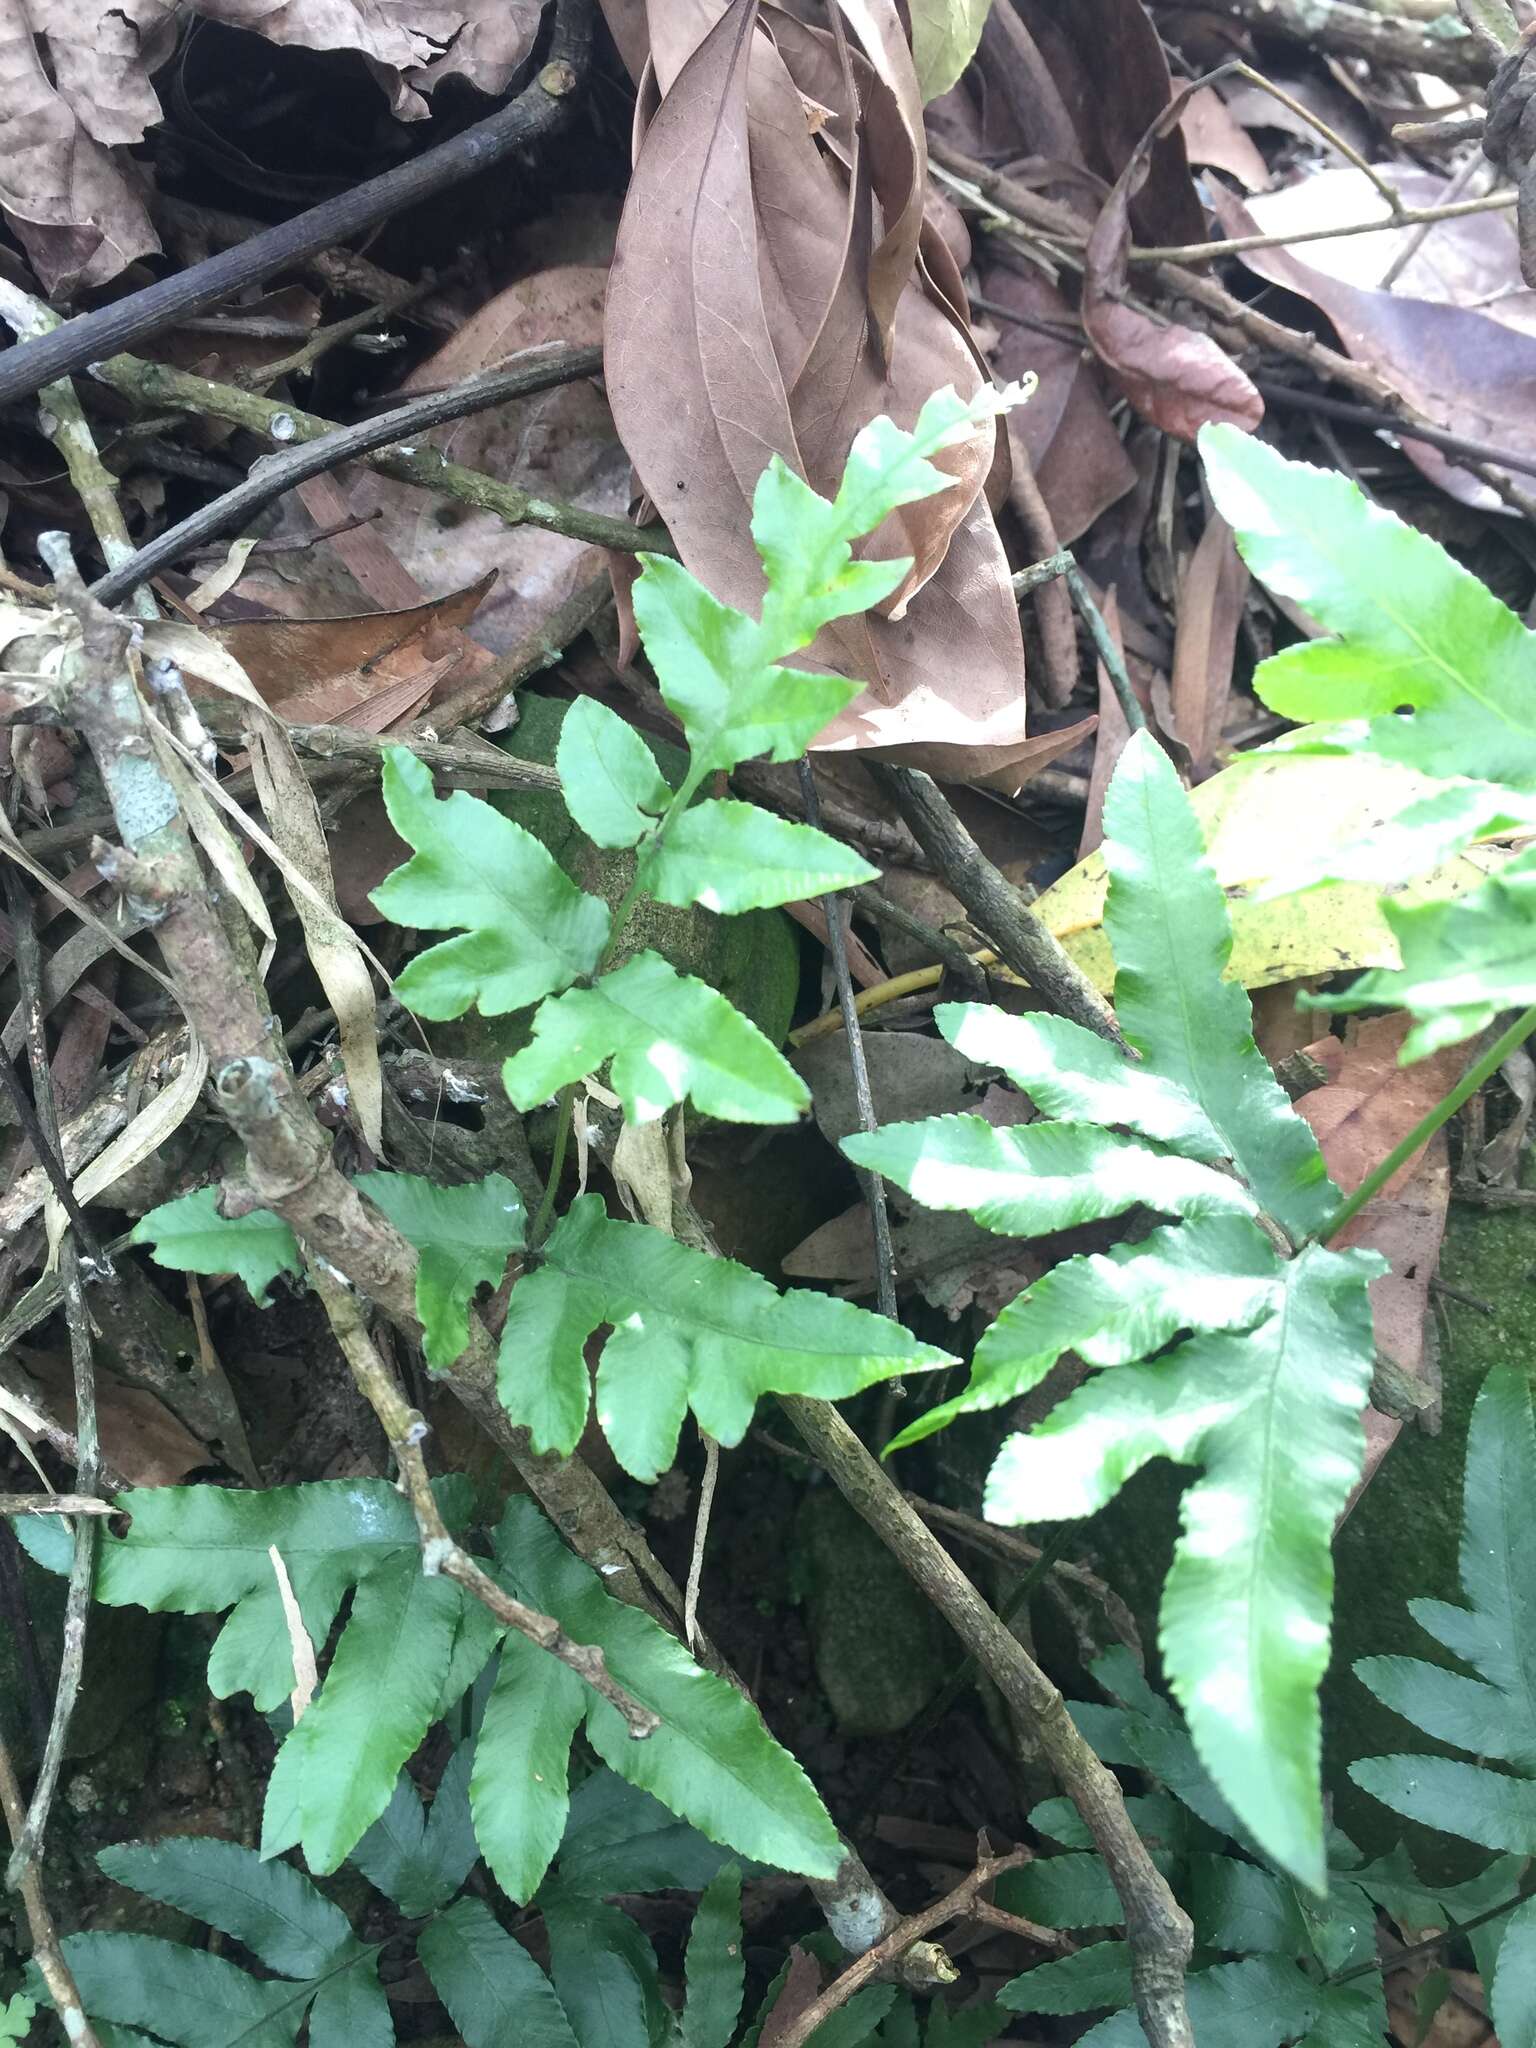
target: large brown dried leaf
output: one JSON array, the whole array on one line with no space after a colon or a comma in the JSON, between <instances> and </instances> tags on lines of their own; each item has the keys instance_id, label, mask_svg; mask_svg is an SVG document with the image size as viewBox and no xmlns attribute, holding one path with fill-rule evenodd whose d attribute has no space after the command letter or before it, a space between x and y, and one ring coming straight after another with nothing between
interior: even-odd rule
<instances>
[{"instance_id":1,"label":"large brown dried leaf","mask_svg":"<svg viewBox=\"0 0 1536 2048\"><path fill-rule=\"evenodd\" d=\"M90 37L62 32L57 46L39 41L43 14L26 0L0 0L0 203L48 294L69 295L110 280L130 262L160 247L138 190L94 131L101 128L115 141L120 130L133 127L128 79L122 60L123 27L90 18L90 30L101 32L102 107L96 108L91 87ZM62 78L54 84L45 65L45 53Z\"/></svg>"},{"instance_id":2,"label":"large brown dried leaf","mask_svg":"<svg viewBox=\"0 0 1536 2048\"><path fill-rule=\"evenodd\" d=\"M606 377L613 414L642 484L690 567L725 601L754 610L764 586L748 523L757 476L777 452L823 491L835 487L854 434L881 411L910 426L927 395L946 383L974 392L983 376L953 303L960 290L941 237L930 231L931 272L913 266L922 229L921 177L914 181L910 65L885 4L844 7L863 47L847 53L775 11L773 39L757 31L753 0L735 0L680 66L642 136L608 287ZM1000 543L983 492L998 440L990 423L943 458L960 487L903 511L865 545L873 555L912 554L914 571L879 616L828 631L809 658L867 682L865 695L823 739L827 747L953 745L973 748L976 766L1000 766L1024 741L1022 644ZM906 248L907 275L891 306L888 362L869 331L881 325L892 247ZM667 63L678 62L678 18L652 6L652 34L665 14ZM914 189L914 227L907 241L893 241ZM872 250L872 198L890 227ZM853 134L851 75L865 114Z\"/></svg>"}]
</instances>

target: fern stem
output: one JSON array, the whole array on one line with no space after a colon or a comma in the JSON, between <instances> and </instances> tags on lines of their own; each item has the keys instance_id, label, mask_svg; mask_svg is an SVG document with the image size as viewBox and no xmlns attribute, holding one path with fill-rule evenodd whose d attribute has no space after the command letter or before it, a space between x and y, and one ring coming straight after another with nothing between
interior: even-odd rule
<instances>
[{"instance_id":1,"label":"fern stem","mask_svg":"<svg viewBox=\"0 0 1536 2048\"><path fill-rule=\"evenodd\" d=\"M529 1246L535 1250L543 1243L551 1226L574 1115L575 1083L569 1083L559 1091L557 1119L544 1193L529 1233Z\"/></svg>"},{"instance_id":2,"label":"fern stem","mask_svg":"<svg viewBox=\"0 0 1536 2048\"><path fill-rule=\"evenodd\" d=\"M1331 1242L1433 1136L1490 1078L1510 1055L1536 1028L1536 1005L1526 1010L1476 1058L1458 1083L1434 1105L1416 1127L1368 1174L1354 1193L1347 1197L1316 1236L1320 1242Z\"/></svg>"}]
</instances>

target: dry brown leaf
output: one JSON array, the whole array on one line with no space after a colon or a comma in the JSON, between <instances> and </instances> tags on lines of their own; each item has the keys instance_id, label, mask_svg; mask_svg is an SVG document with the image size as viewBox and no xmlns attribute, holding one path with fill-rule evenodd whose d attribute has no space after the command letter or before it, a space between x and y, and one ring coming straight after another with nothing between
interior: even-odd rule
<instances>
[{"instance_id":1,"label":"dry brown leaf","mask_svg":"<svg viewBox=\"0 0 1536 2048\"><path fill-rule=\"evenodd\" d=\"M1252 431L1264 417L1264 402L1246 374L1206 333L1154 316L1127 301L1130 200L1138 160L1134 159L1117 180L1096 221L1086 250L1081 311L1085 331L1105 365L1137 411L1166 432L1192 442L1203 424L1226 421Z\"/></svg>"},{"instance_id":2,"label":"dry brown leaf","mask_svg":"<svg viewBox=\"0 0 1536 2048\"><path fill-rule=\"evenodd\" d=\"M131 1387L98 1368L96 1390L100 1442L103 1458L134 1486L175 1485L190 1472L221 1462L152 1392ZM73 1379L69 1360L60 1354L27 1352L25 1370L46 1394L48 1410L72 1432L75 1425Z\"/></svg>"},{"instance_id":3,"label":"dry brown leaf","mask_svg":"<svg viewBox=\"0 0 1536 2048\"><path fill-rule=\"evenodd\" d=\"M458 632L475 614L491 586L493 571L475 584L402 611L367 613L338 618L248 620L209 626L208 632L248 675L264 701L290 723L336 723L382 731L421 704L463 658ZM189 673L200 674L195 653L189 656ZM217 676L203 678L218 688Z\"/></svg>"},{"instance_id":4,"label":"dry brown leaf","mask_svg":"<svg viewBox=\"0 0 1536 2048\"><path fill-rule=\"evenodd\" d=\"M1332 1177L1346 1194L1352 1192L1459 1077L1465 1063L1465 1048L1454 1046L1406 1068L1396 1063L1410 1020L1401 1013L1351 1024L1346 1040L1328 1037L1305 1049L1327 1069L1330 1080L1295 1104L1316 1134ZM1332 1243L1337 1249L1360 1246L1378 1251L1390 1262L1390 1272L1369 1283L1378 1349L1409 1376L1425 1380L1424 1321L1447 1215L1451 1180L1443 1131L1408 1162ZM1367 1457L1362 1488L1399 1431L1400 1423L1372 1409L1367 1410Z\"/></svg>"},{"instance_id":5,"label":"dry brown leaf","mask_svg":"<svg viewBox=\"0 0 1536 2048\"><path fill-rule=\"evenodd\" d=\"M510 527L493 514L431 501L418 490L363 470L348 487L349 506L370 522L362 531L391 550L425 593L441 596L488 569L500 570L496 589L475 618L476 638L498 653L523 641L585 579L601 569L600 557L588 544L530 526ZM630 461L618 439L605 397L594 380L585 380L456 421L425 438L454 460L540 493L621 518L630 508ZM520 279L482 305L447 344L417 367L401 390L420 393L454 383L523 350L543 343L596 344L602 340L606 270L594 263L563 263Z\"/></svg>"},{"instance_id":6,"label":"dry brown leaf","mask_svg":"<svg viewBox=\"0 0 1536 2048\"><path fill-rule=\"evenodd\" d=\"M1311 301L1331 322L1346 353L1378 370L1425 418L1452 432L1495 443L1536 460L1536 294L1520 287L1516 236L1506 220L1490 215L1440 223L1426 240L1404 282L1390 290L1371 288L1415 229L1384 231L1291 249L1249 250L1242 260L1258 275ZM1213 201L1224 232L1234 235L1377 217L1381 203L1357 172L1324 172L1301 186L1243 203L1226 192ZM1402 451L1426 476L1458 500L1489 511L1503 503L1478 477L1439 451L1404 437ZM1388 167L1408 197L1443 192L1445 182Z\"/></svg>"},{"instance_id":7,"label":"dry brown leaf","mask_svg":"<svg viewBox=\"0 0 1536 2048\"><path fill-rule=\"evenodd\" d=\"M111 280L132 260L160 249L130 161L113 150L136 142L163 117L151 74L172 50L179 10L174 0L0 0L0 202L47 292L68 296ZM192 0L188 11L263 35L272 42L358 51L369 61L401 119L422 119L430 111L425 97L443 77L456 76L490 95L502 94L533 47L543 13L542 0Z\"/></svg>"},{"instance_id":8,"label":"dry brown leaf","mask_svg":"<svg viewBox=\"0 0 1536 2048\"><path fill-rule=\"evenodd\" d=\"M0 202L48 295L70 296L115 277L128 263L161 247L137 187L108 146L110 141L138 139L127 132L136 122L123 47L143 29L153 44L156 17L168 22L168 10L157 0L133 0L112 10L84 0L83 14L63 0L0 0Z\"/></svg>"},{"instance_id":9,"label":"dry brown leaf","mask_svg":"<svg viewBox=\"0 0 1536 2048\"><path fill-rule=\"evenodd\" d=\"M843 59L833 41L775 12L773 39L757 31L754 0L730 5L682 9L691 24L712 13L716 24L685 58L677 14L652 6L652 35L662 34L674 81L644 129L610 275L605 338L609 402L641 483L692 570L724 601L755 610L764 586L748 523L752 491L771 454L780 453L820 490L834 489L854 434L882 411L908 426L934 388L980 389L983 374L952 302L960 289L941 237L933 231L914 270L922 223L921 129L912 127L910 61L885 1L844 7L861 45ZM1000 542L983 492L999 441L990 421L942 459L960 487L905 509L864 545L871 555L911 554L915 569L879 615L827 630L807 659L867 682L865 694L822 738L824 748L972 745L980 765L1001 765L1024 741L1023 646ZM906 249L907 276L889 308L890 369L871 340L870 320L884 327L893 249ZM890 231L871 247L874 198ZM826 113L811 133L807 100Z\"/></svg>"},{"instance_id":10,"label":"dry brown leaf","mask_svg":"<svg viewBox=\"0 0 1536 2048\"><path fill-rule=\"evenodd\" d=\"M1171 702L1175 736L1188 754L1195 781L1203 780L1214 771L1224 718L1230 697L1236 641L1250 582L1249 572L1237 552L1229 526L1213 512L1194 551L1182 568L1175 614L1177 622L1171 681Z\"/></svg>"},{"instance_id":11,"label":"dry brown leaf","mask_svg":"<svg viewBox=\"0 0 1536 2048\"><path fill-rule=\"evenodd\" d=\"M1246 128L1236 119L1214 87L1201 87L1190 97L1179 122L1189 160L1225 171L1251 193L1264 192L1272 182L1270 170Z\"/></svg>"}]
</instances>

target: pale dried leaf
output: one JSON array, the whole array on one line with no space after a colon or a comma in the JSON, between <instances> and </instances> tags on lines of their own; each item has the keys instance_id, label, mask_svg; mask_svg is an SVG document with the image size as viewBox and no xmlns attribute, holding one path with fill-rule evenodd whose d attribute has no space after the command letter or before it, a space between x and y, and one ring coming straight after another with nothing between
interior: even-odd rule
<instances>
[{"instance_id":1,"label":"pale dried leaf","mask_svg":"<svg viewBox=\"0 0 1536 2048\"><path fill-rule=\"evenodd\" d=\"M165 654L185 670L204 675L253 708L252 769L273 839L267 842L237 810L236 816L276 862L302 927L310 959L335 1015L353 1108L366 1141L377 1150L382 1132L382 1083L373 988L362 943L342 919L336 901L328 851L316 801L282 722L268 707L239 663L199 628L164 621L145 627L145 647ZM226 801L213 780L197 770L214 802Z\"/></svg>"},{"instance_id":2,"label":"pale dried leaf","mask_svg":"<svg viewBox=\"0 0 1536 2048\"><path fill-rule=\"evenodd\" d=\"M85 101L87 37L61 41L70 96L50 78L38 34L39 21L28 0L0 0L0 203L49 295L73 296L82 289L107 282L137 258L161 247L132 177L82 120L75 103ZM118 31L108 29L103 78L104 90L117 74L111 53ZM113 121L102 113L97 124L111 129ZM114 96L127 103L121 80Z\"/></svg>"},{"instance_id":3,"label":"pale dried leaf","mask_svg":"<svg viewBox=\"0 0 1536 2048\"><path fill-rule=\"evenodd\" d=\"M1171 683L1171 702L1176 736L1188 753L1195 780L1201 780L1213 772L1226 709L1230 698L1236 641L1250 582L1249 572L1236 551L1230 528L1213 512L1195 550L1183 567L1175 612L1177 623Z\"/></svg>"}]
</instances>

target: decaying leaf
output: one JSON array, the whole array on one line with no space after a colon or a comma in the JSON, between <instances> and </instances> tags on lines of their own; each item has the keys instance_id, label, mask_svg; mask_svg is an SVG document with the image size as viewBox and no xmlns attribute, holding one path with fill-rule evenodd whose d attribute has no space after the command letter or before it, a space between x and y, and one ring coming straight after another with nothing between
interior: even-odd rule
<instances>
[{"instance_id":1,"label":"decaying leaf","mask_svg":"<svg viewBox=\"0 0 1536 2048\"><path fill-rule=\"evenodd\" d=\"M72 294L112 280L129 262L159 249L133 165L115 150L140 141L163 117L152 75L172 52L179 9L175 0L0 0L0 204L49 293ZM542 13L541 0L192 0L187 10L278 42L358 52L369 61L401 119L420 120L430 111L425 96L444 77L455 76L491 95L503 93L534 45Z\"/></svg>"},{"instance_id":2,"label":"decaying leaf","mask_svg":"<svg viewBox=\"0 0 1536 2048\"><path fill-rule=\"evenodd\" d=\"M1086 252L1081 311L1084 327L1101 359L1139 413L1167 432L1191 441L1207 421L1226 421L1251 430L1263 419L1264 402L1245 372L1207 334L1156 315L1131 302L1129 294L1130 199L1139 162L1134 156L1115 184L1095 224Z\"/></svg>"},{"instance_id":3,"label":"decaying leaf","mask_svg":"<svg viewBox=\"0 0 1536 2048\"><path fill-rule=\"evenodd\" d=\"M1315 846L1354 844L1434 784L1399 765L1365 758L1247 755L1192 792L1218 878L1228 893L1235 942L1228 974L1252 989L1397 959L1396 943L1383 916L1377 888L1362 884L1331 884L1302 894L1255 902L1252 896L1293 853L1299 831ZM1101 856L1091 855L1039 897L1035 910L1099 987L1109 990L1113 963L1102 925L1106 880ZM1483 846L1469 851L1393 891L1390 900L1415 901L1466 893L1509 856ZM1308 772L1292 775L1304 759Z\"/></svg>"},{"instance_id":4,"label":"decaying leaf","mask_svg":"<svg viewBox=\"0 0 1536 2048\"><path fill-rule=\"evenodd\" d=\"M923 219L924 142L915 72L892 0L844 0L847 44L748 0L647 11L659 106L641 96L641 138L609 280L605 330L607 388L616 423L644 488L691 569L724 601L754 610L764 586L746 518L752 490L769 455L778 452L822 492L834 488L855 432L882 412L909 428L929 393L950 384L967 397L985 380L954 300L953 257ZM1023 648L1000 541L983 490L999 444L995 423L984 422L940 459L958 487L897 511L860 551L875 557L912 556L914 570L878 613L827 629L805 659L870 685L818 744L865 748L969 747L969 767L1003 766L1024 739ZM807 101L830 113L813 135L805 117Z\"/></svg>"}]
</instances>

